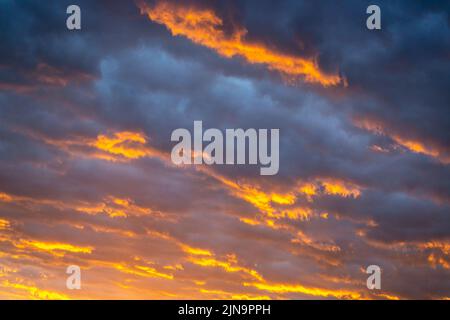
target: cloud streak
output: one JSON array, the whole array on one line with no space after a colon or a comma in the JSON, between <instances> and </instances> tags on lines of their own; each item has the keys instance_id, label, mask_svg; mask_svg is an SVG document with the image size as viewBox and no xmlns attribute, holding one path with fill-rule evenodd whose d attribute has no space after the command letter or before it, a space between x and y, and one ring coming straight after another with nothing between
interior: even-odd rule
<instances>
[{"instance_id":1,"label":"cloud streak","mask_svg":"<svg viewBox=\"0 0 450 320\"><path fill-rule=\"evenodd\" d=\"M412 298L449 299L450 173L448 161L448 81L450 37L447 5L381 2L385 24L381 32L372 33L364 27L365 2L336 2L286 1L282 4L269 1L187 1L182 4L168 1L122 2L79 0L84 16L80 33L65 30L65 2L6 1L1 11L0 88L0 298L13 299L407 299ZM175 128L190 128L196 119L213 128L280 128L280 171L276 176L262 177L251 166L177 166L170 163L171 133ZM365 268L373 263L382 267L382 291L367 290ZM67 266L75 264L82 269L82 290L69 290L65 287Z\"/></svg>"},{"instance_id":2,"label":"cloud streak","mask_svg":"<svg viewBox=\"0 0 450 320\"><path fill-rule=\"evenodd\" d=\"M302 78L307 82L318 83L324 86L331 86L339 84L343 81L338 75L327 74L320 70L315 60L311 59L296 57L273 50L263 44L249 42L245 37L248 31L245 28L237 27L228 36L223 29L224 25L223 20L219 17L210 9L198 8L175 4L168 2L160 1L154 6L149 6L144 2L140 2L139 5L142 14L147 14L148 18L157 23L165 25L170 31L173 36L182 36L186 37L195 43L204 46L213 50L224 57L231 58L237 56L244 58L245 61L252 64L263 64L270 70L277 71L284 75L288 82L295 82L298 78Z\"/></svg>"}]
</instances>

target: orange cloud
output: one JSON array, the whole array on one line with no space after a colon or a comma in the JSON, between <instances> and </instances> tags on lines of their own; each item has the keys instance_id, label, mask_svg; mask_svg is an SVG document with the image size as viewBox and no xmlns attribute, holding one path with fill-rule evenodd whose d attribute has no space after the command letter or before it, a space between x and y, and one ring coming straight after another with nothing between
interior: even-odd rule
<instances>
[{"instance_id":1,"label":"orange cloud","mask_svg":"<svg viewBox=\"0 0 450 320\"><path fill-rule=\"evenodd\" d=\"M298 231L296 237L297 238L292 239L291 242L309 246L321 251L338 252L340 251L340 247L336 245L329 243L318 242L307 236L304 232L300 231Z\"/></svg>"},{"instance_id":2,"label":"orange cloud","mask_svg":"<svg viewBox=\"0 0 450 320\"><path fill-rule=\"evenodd\" d=\"M244 223L249 225L256 226L254 225L259 225L260 223L260 222L254 219L248 218L240 217L239 220Z\"/></svg>"},{"instance_id":3,"label":"orange cloud","mask_svg":"<svg viewBox=\"0 0 450 320\"><path fill-rule=\"evenodd\" d=\"M423 143L419 141L411 140L403 138L397 135L392 135L391 137L395 142L411 151L415 153L421 153L430 156L430 157L439 158L439 151L429 146L427 146Z\"/></svg>"},{"instance_id":4,"label":"orange cloud","mask_svg":"<svg viewBox=\"0 0 450 320\"><path fill-rule=\"evenodd\" d=\"M53 66L44 63L40 63L36 66L36 70L31 74L31 78L36 78L38 82L48 85L53 86L59 86L64 87L73 82L78 83L93 80L94 78L92 75L78 71L72 71L70 74Z\"/></svg>"},{"instance_id":5,"label":"orange cloud","mask_svg":"<svg viewBox=\"0 0 450 320\"><path fill-rule=\"evenodd\" d=\"M450 163L450 157L444 153L444 152L433 146L431 146L425 142L420 141L416 139L412 139L390 132L381 122L370 119L365 118L363 119L354 119L353 121L356 126L362 129L366 130L375 134L387 136L391 138L396 144L405 148L411 152L416 153L423 154L436 159L445 164ZM388 151L379 146L374 145L370 148L377 152L386 152Z\"/></svg>"},{"instance_id":6,"label":"orange cloud","mask_svg":"<svg viewBox=\"0 0 450 320\"><path fill-rule=\"evenodd\" d=\"M194 264L205 267L217 267L221 268L227 272L231 273L240 272L247 274L256 279L260 281L264 281L262 276L255 270L238 265L236 257L233 255L229 255L226 260L219 260L215 258L211 257L197 257L193 256L188 258L188 262L189 261Z\"/></svg>"},{"instance_id":7,"label":"orange cloud","mask_svg":"<svg viewBox=\"0 0 450 320\"><path fill-rule=\"evenodd\" d=\"M433 268L437 268L435 267L439 265L445 269L450 269L450 262L448 262L442 257L438 257L438 256L434 254L430 254L428 257L428 261Z\"/></svg>"},{"instance_id":8,"label":"orange cloud","mask_svg":"<svg viewBox=\"0 0 450 320\"><path fill-rule=\"evenodd\" d=\"M84 203L80 205L75 205L75 210L85 213L90 214L98 214L105 213L113 218L116 217L141 216L146 215L163 216L163 214L159 212L156 212L148 208L136 205L133 200L114 197L111 196L106 198L103 202L97 203Z\"/></svg>"},{"instance_id":9,"label":"orange cloud","mask_svg":"<svg viewBox=\"0 0 450 320\"><path fill-rule=\"evenodd\" d=\"M209 170L205 170L205 173L223 183L230 191L232 195L245 201L251 204L267 217L278 219L282 218L297 219L309 219L313 212L309 208L295 207L291 206L295 204L297 197L294 192L287 192L283 193L271 191L267 192L262 190L259 186L246 183L238 183ZM255 225L259 224L256 220L250 219L242 220L242 222Z\"/></svg>"},{"instance_id":10,"label":"orange cloud","mask_svg":"<svg viewBox=\"0 0 450 320\"><path fill-rule=\"evenodd\" d=\"M4 230L9 228L10 226L10 222L8 220L4 219L1 219L0 217L0 230Z\"/></svg>"},{"instance_id":11,"label":"orange cloud","mask_svg":"<svg viewBox=\"0 0 450 320\"><path fill-rule=\"evenodd\" d=\"M171 274L166 273L157 271L155 268L147 266L140 265L130 266L126 264L116 263L111 265L115 268L115 269L125 273L139 276L144 277L154 277L161 278L169 280L171 280L175 277Z\"/></svg>"},{"instance_id":12,"label":"orange cloud","mask_svg":"<svg viewBox=\"0 0 450 320\"><path fill-rule=\"evenodd\" d=\"M5 193L1 193L0 191L0 201L6 202L10 202L13 201L13 197L10 195Z\"/></svg>"},{"instance_id":13,"label":"orange cloud","mask_svg":"<svg viewBox=\"0 0 450 320\"><path fill-rule=\"evenodd\" d=\"M98 214L106 214L112 218L119 217L138 216L151 215L154 217L167 217L162 212L153 210L149 208L137 205L132 199L109 196L104 198L102 202L87 202L83 201L67 202L63 202L55 200L43 199L39 199L23 196L17 196L4 193L0 193L0 202L13 202L17 204L37 206L42 205L48 205L62 210L66 209L75 210L84 213L93 215ZM5 228L10 224L8 221L0 219L0 229Z\"/></svg>"},{"instance_id":14,"label":"orange cloud","mask_svg":"<svg viewBox=\"0 0 450 320\"><path fill-rule=\"evenodd\" d=\"M166 161L171 158L168 155L161 151L151 147L148 143L148 137L141 132L125 131L119 131L106 134L99 134L96 138L86 137L81 137L77 136L64 139L55 139L41 134L37 132L32 132L26 129L20 130L31 137L42 141L48 144L58 148L71 155L75 156L93 158L116 162L123 162L148 157L155 157L161 160Z\"/></svg>"},{"instance_id":15,"label":"orange cloud","mask_svg":"<svg viewBox=\"0 0 450 320\"><path fill-rule=\"evenodd\" d=\"M184 244L180 244L180 246L184 252L194 255L212 256L212 253L208 250L199 248L195 248Z\"/></svg>"},{"instance_id":16,"label":"orange cloud","mask_svg":"<svg viewBox=\"0 0 450 320\"><path fill-rule=\"evenodd\" d=\"M199 291L206 294L216 296L217 299L226 300L232 299L233 300L270 300L270 297L265 295L256 295L244 293L239 293L229 292L221 290L213 290L205 289L201 288Z\"/></svg>"},{"instance_id":17,"label":"orange cloud","mask_svg":"<svg viewBox=\"0 0 450 320\"><path fill-rule=\"evenodd\" d=\"M359 197L362 191L361 187L354 183L340 180L335 178L318 178L309 183L298 182L293 188L286 192L270 191L264 191L260 186L255 184L235 182L210 170L202 170L208 175L223 183L229 190L232 195L245 201L251 204L269 219L265 221L267 226L277 228L273 219L280 219L287 218L293 220L308 220L314 217L328 218L328 212L315 212L307 206L303 206L296 205L297 198L301 196L305 197L311 203L315 196L319 196L325 194L336 195L342 197L351 197L355 198ZM254 219L240 218L241 221L250 225L257 225L261 223Z\"/></svg>"},{"instance_id":18,"label":"orange cloud","mask_svg":"<svg viewBox=\"0 0 450 320\"><path fill-rule=\"evenodd\" d=\"M39 63L31 70L23 71L19 71L20 75L26 80L24 83L17 83L5 81L6 82L0 82L0 90L12 91L19 94L28 94L33 92L44 86L53 87L65 87L70 84L79 84L91 81L95 79L94 75L77 70L66 70L43 63Z\"/></svg>"},{"instance_id":19,"label":"orange cloud","mask_svg":"<svg viewBox=\"0 0 450 320\"><path fill-rule=\"evenodd\" d=\"M315 83L319 83L325 87L339 84L343 80L337 75L332 75L322 72L319 68L315 60L293 56L279 52L260 43L254 43L247 40L246 35L248 31L244 28L235 29L229 36L223 29L223 20L215 14L213 10L160 1L155 6L149 6L144 2L140 2L139 6L142 14L147 14L150 20L166 26L173 36L181 35L187 38L193 42L211 49L215 51L220 55L229 58L237 56L244 58L249 64L261 64L266 66L270 70L278 71L290 81L294 81L302 77L306 82Z\"/></svg>"},{"instance_id":20,"label":"orange cloud","mask_svg":"<svg viewBox=\"0 0 450 320\"><path fill-rule=\"evenodd\" d=\"M311 183L305 183L301 185L299 191L307 197L308 201L312 201L312 196L316 195L317 193L317 189L315 185Z\"/></svg>"}]
</instances>

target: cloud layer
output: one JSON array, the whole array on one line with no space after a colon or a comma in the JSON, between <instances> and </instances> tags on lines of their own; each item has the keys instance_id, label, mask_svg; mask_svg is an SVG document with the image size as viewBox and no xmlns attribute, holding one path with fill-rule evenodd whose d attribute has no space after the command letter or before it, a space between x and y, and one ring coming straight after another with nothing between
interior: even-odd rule
<instances>
[{"instance_id":1,"label":"cloud layer","mask_svg":"<svg viewBox=\"0 0 450 320\"><path fill-rule=\"evenodd\" d=\"M365 26L366 1L326 2L288 1L214 1L157 1L134 2L78 1L82 11L82 31L68 31L65 26L67 1L4 1L0 15L0 255L0 298L169 299L173 298L274 299L351 298L355 299L450 298L450 155L449 140L450 8L445 3L412 3L405 1L382 1L382 31L368 31ZM280 170L278 176L260 176L258 166L174 166L170 160L172 130L193 127L193 120L202 120L205 128L280 128ZM365 268L373 263L382 267L382 291L367 290ZM66 290L66 267L75 264L82 268L82 290Z\"/></svg>"}]
</instances>

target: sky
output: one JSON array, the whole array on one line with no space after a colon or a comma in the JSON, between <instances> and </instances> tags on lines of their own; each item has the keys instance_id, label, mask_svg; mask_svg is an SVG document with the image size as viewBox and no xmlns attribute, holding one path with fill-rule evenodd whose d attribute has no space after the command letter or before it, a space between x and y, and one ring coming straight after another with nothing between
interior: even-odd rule
<instances>
[{"instance_id":1,"label":"sky","mask_svg":"<svg viewBox=\"0 0 450 320\"><path fill-rule=\"evenodd\" d=\"M444 1L384 1L226 0L60 1L2 0L0 16L0 299L450 299L450 5ZM278 175L261 176L257 165L173 165L171 133L178 128L192 129L195 120L202 120L204 128L280 129L280 165ZM66 29L66 7L76 3L81 9L81 30ZM366 29L366 7L376 3L381 9L381 30ZM81 290L66 288L66 268L72 264L81 267ZM381 267L381 290L369 290L366 285L368 265Z\"/></svg>"}]
</instances>

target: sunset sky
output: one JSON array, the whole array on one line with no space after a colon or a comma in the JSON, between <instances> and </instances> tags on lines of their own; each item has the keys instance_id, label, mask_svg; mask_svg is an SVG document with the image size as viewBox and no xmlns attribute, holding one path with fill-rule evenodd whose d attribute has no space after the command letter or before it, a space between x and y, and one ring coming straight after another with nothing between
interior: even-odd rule
<instances>
[{"instance_id":1,"label":"sunset sky","mask_svg":"<svg viewBox=\"0 0 450 320\"><path fill-rule=\"evenodd\" d=\"M59 1L6 0L0 1L0 299L450 299L450 5L444 1L387 1L225 0ZM257 165L173 165L170 156L173 145L171 134L177 127L192 130L195 119L203 121L204 128L280 129L280 165L278 175L261 176ZM366 8L373 3L381 7L382 30L368 30ZM75 3L81 8L81 30L66 29L67 7ZM366 267L377 264L382 270L381 290L368 290ZM82 289L66 289L67 266L80 265Z\"/></svg>"}]
</instances>

